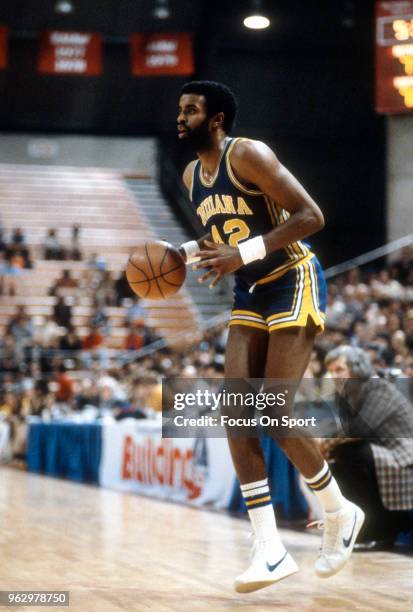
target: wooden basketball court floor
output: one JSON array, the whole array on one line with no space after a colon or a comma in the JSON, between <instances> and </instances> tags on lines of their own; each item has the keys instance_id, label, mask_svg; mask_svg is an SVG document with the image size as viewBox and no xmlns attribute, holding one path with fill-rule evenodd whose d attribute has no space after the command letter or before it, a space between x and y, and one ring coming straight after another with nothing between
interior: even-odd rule
<instances>
[{"instance_id":1,"label":"wooden basketball court floor","mask_svg":"<svg viewBox=\"0 0 413 612\"><path fill-rule=\"evenodd\" d=\"M319 543L319 535L282 530L283 539L301 567L301 572L269 588L247 595L236 594L232 587L232 579L245 568L251 542L248 538L249 522L225 515L45 477L3 467L0 471L0 590L70 590L70 611L179 611L239 611L246 612L282 610L318 611L326 609L330 612L347 610L404 611L413 609L413 556L385 552L354 554L349 565L336 576L326 580L316 578L312 568ZM34 608L7 608L13 610Z\"/></svg>"}]
</instances>

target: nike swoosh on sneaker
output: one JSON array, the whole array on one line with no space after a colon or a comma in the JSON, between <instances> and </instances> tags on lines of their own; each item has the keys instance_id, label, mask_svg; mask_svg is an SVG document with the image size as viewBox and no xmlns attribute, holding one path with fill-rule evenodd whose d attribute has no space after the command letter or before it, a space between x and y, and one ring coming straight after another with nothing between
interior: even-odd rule
<instances>
[{"instance_id":1,"label":"nike swoosh on sneaker","mask_svg":"<svg viewBox=\"0 0 413 612\"><path fill-rule=\"evenodd\" d=\"M356 510L354 513L354 520L352 530L349 538L343 538L343 543L346 548L349 547L352 539L356 524L357 514Z\"/></svg>"},{"instance_id":2,"label":"nike swoosh on sneaker","mask_svg":"<svg viewBox=\"0 0 413 612\"><path fill-rule=\"evenodd\" d=\"M269 571L272 572L280 565L287 555L289 553L285 552L284 556L276 563L272 565L267 562L266 561L266 566Z\"/></svg>"}]
</instances>

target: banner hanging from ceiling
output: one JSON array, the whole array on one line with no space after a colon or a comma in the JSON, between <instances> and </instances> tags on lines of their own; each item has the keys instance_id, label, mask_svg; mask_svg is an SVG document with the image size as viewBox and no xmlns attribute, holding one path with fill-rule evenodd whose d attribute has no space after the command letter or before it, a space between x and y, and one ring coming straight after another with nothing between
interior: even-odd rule
<instances>
[{"instance_id":1,"label":"banner hanging from ceiling","mask_svg":"<svg viewBox=\"0 0 413 612\"><path fill-rule=\"evenodd\" d=\"M376 2L376 99L375 104L377 112L382 114L413 113L413 0L400 0L394 1L388 0Z\"/></svg>"},{"instance_id":2,"label":"banner hanging from ceiling","mask_svg":"<svg viewBox=\"0 0 413 612\"><path fill-rule=\"evenodd\" d=\"M96 76L102 74L102 37L99 33L78 32L48 31L41 34L38 67L39 73L50 74L67 74L91 76Z\"/></svg>"},{"instance_id":3,"label":"banner hanging from ceiling","mask_svg":"<svg viewBox=\"0 0 413 612\"><path fill-rule=\"evenodd\" d=\"M6 68L8 63L8 29L6 26L0 25L0 70Z\"/></svg>"},{"instance_id":4,"label":"banner hanging from ceiling","mask_svg":"<svg viewBox=\"0 0 413 612\"><path fill-rule=\"evenodd\" d=\"M133 34L130 39L131 47L131 67L133 76L158 76L175 75L184 76L191 75L194 71L194 62L193 53L192 34L188 33L175 33L155 34Z\"/></svg>"}]
</instances>

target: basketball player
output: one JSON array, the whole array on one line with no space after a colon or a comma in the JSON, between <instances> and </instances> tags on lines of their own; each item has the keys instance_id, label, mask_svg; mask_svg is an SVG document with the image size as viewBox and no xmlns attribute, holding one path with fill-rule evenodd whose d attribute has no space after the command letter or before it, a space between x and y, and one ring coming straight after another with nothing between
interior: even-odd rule
<instances>
[{"instance_id":1,"label":"basketball player","mask_svg":"<svg viewBox=\"0 0 413 612\"><path fill-rule=\"evenodd\" d=\"M238 106L233 94L225 85L208 81L187 83L181 90L177 123L179 139L191 145L198 158L186 167L183 177L193 207L209 236L209 240L191 241L180 246L188 264L197 261L196 268L205 268L201 281L209 278L213 287L225 274L235 273L234 301L226 350L225 377L229 379L255 378L301 380L309 360L316 334L323 330L326 301L326 285L319 262L303 239L323 228L324 222L320 209L303 187L279 161L273 151L264 143L244 138L229 138ZM277 530L262 450L258 438L227 438L255 536L252 560L246 571L234 580L236 592L249 592L265 587L298 571L296 563L284 547ZM324 511L324 531L321 550L315 564L315 571L319 577L330 577L347 563L364 519L364 511L343 497L313 438L284 438L276 440L319 499Z\"/></svg>"}]
</instances>

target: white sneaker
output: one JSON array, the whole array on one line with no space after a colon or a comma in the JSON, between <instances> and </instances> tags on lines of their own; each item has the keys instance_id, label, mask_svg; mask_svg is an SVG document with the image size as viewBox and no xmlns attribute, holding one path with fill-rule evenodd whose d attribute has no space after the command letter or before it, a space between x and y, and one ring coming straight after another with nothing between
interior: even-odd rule
<instances>
[{"instance_id":1,"label":"white sneaker","mask_svg":"<svg viewBox=\"0 0 413 612\"><path fill-rule=\"evenodd\" d=\"M325 513L324 530L322 543L319 555L315 563L315 572L320 577L329 577L335 574L342 569L350 557L358 534L363 524L365 518L365 514L358 506L347 500L344 507L339 511L332 513Z\"/></svg>"},{"instance_id":2,"label":"white sneaker","mask_svg":"<svg viewBox=\"0 0 413 612\"><path fill-rule=\"evenodd\" d=\"M299 569L292 557L284 548L271 541L255 540L252 552L251 564L246 571L235 579L234 586L235 590L239 593L249 593L266 587L292 574L296 573Z\"/></svg>"}]
</instances>

